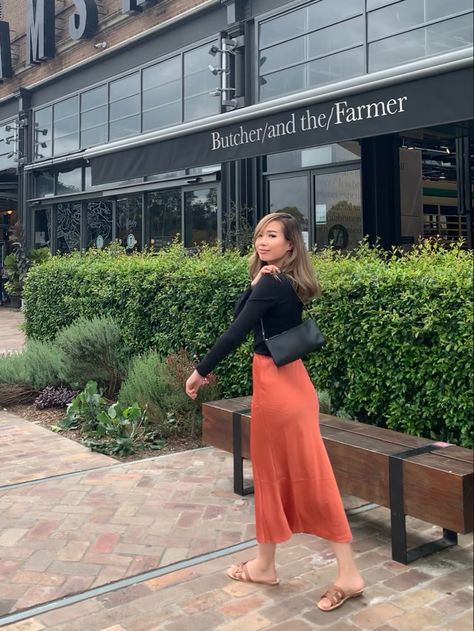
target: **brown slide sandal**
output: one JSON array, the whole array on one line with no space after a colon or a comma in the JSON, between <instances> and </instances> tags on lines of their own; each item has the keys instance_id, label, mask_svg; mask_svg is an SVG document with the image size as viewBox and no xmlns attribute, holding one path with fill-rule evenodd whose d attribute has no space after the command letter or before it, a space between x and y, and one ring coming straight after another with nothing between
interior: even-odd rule
<instances>
[{"instance_id":1,"label":"brown slide sandal","mask_svg":"<svg viewBox=\"0 0 474 631\"><path fill-rule=\"evenodd\" d=\"M362 595L364 590L362 589L355 592L350 593L346 594L343 590L336 585L331 585L326 591L320 598L320 601L325 598L331 602L331 607L324 607L320 606L320 602L317 605L320 610L326 612L331 611L341 606L349 599L358 597Z\"/></svg>"},{"instance_id":2,"label":"brown slide sandal","mask_svg":"<svg viewBox=\"0 0 474 631\"><path fill-rule=\"evenodd\" d=\"M247 567L247 562L244 562L231 567L227 572L227 576L232 579L239 582L260 584L272 586L277 586L280 582L278 578L274 581L265 581L253 580L250 576Z\"/></svg>"}]
</instances>

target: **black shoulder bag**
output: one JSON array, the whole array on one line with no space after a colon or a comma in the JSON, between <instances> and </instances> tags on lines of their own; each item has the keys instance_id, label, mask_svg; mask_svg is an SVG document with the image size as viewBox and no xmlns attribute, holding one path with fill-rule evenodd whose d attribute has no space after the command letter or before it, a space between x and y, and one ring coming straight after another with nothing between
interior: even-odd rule
<instances>
[{"instance_id":1,"label":"black shoulder bag","mask_svg":"<svg viewBox=\"0 0 474 631\"><path fill-rule=\"evenodd\" d=\"M260 319L263 338L265 342L273 360L277 367L280 367L303 357L321 348L325 343L325 339L314 320L310 318L305 319L301 324L269 338L266 337L262 318ZM302 302L292 283L287 279L298 298ZM303 303L303 309L308 310L308 307Z\"/></svg>"}]
</instances>

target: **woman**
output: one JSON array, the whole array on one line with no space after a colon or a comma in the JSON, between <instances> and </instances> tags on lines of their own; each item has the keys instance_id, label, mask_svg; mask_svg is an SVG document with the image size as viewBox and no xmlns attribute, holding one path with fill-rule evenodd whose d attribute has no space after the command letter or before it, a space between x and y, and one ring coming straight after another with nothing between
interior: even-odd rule
<instances>
[{"instance_id":1,"label":"woman","mask_svg":"<svg viewBox=\"0 0 474 631\"><path fill-rule=\"evenodd\" d=\"M275 566L276 545L288 539L296 532L310 533L328 539L337 559L338 573L335 583L327 589L318 602L318 607L325 612L341 606L347 599L363 594L364 582L355 564L350 544L352 536L331 466L319 430L319 405L316 392L301 360L277 368L270 355L262 336L262 322L267 339L301 323L302 305L319 294L319 287L296 220L289 214L273 213L264 217L256 228L253 241L255 250L250 261L251 287L242 295L236 308L234 321L199 364L186 382L186 392L193 400L213 368L245 339L250 330L254 329L253 388L251 415L251 455L254 481L257 549L256 559L230 567L228 574L233 580L274 585L279 584Z\"/></svg>"}]
</instances>

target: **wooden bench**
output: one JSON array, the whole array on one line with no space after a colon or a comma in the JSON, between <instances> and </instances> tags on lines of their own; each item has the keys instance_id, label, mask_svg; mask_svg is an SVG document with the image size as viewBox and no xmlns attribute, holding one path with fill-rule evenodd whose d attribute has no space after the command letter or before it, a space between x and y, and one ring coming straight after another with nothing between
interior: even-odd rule
<instances>
[{"instance_id":1,"label":"wooden bench","mask_svg":"<svg viewBox=\"0 0 474 631\"><path fill-rule=\"evenodd\" d=\"M342 494L352 495L391 509L392 559L405 564L435 551L457 544L457 533L467 534L473 531L473 454L472 450L433 441L357 422L320 414L321 432ZM250 396L203 403L203 442L234 454L234 491L241 495L253 492L252 488L244 488L243 471L243 459L250 459ZM406 515L443 527L443 535L441 539L407 550Z\"/></svg>"}]
</instances>

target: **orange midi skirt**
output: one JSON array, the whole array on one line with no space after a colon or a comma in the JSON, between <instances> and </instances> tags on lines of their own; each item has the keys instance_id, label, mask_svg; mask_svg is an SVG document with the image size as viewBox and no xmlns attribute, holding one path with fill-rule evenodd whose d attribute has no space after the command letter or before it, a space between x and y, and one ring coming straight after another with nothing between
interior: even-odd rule
<instances>
[{"instance_id":1,"label":"orange midi skirt","mask_svg":"<svg viewBox=\"0 0 474 631\"><path fill-rule=\"evenodd\" d=\"M310 533L334 542L350 542L352 538L351 532L331 465L319 430L319 404L316 392L303 363L299 360L278 368L270 357L254 354L253 363L253 392L251 410L251 450L255 495L256 535L258 543L280 543L290 538L293 533Z\"/></svg>"}]
</instances>

